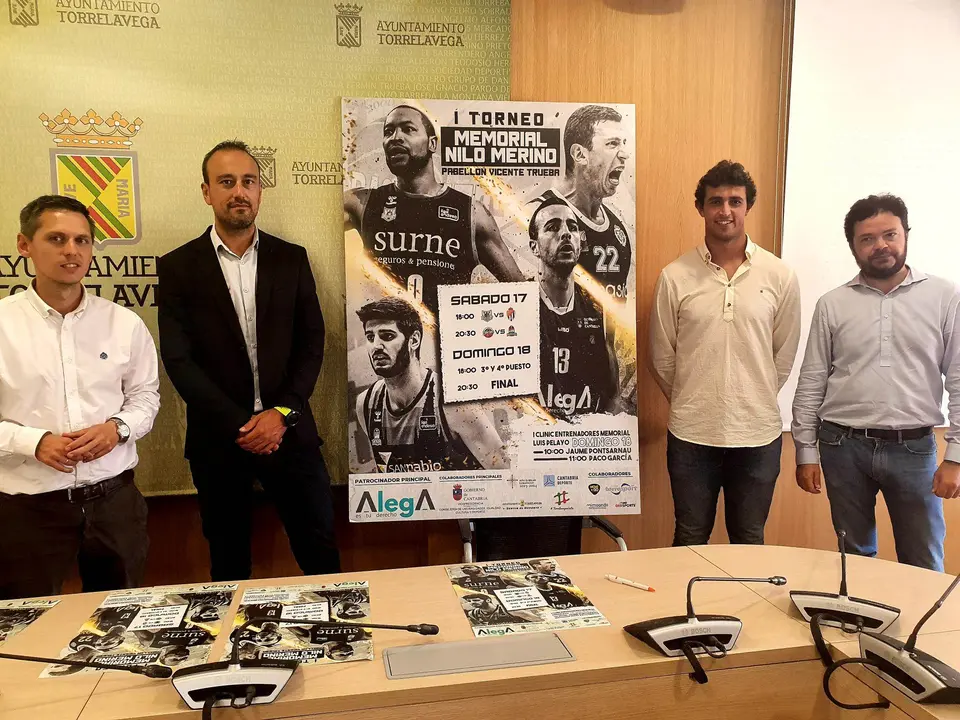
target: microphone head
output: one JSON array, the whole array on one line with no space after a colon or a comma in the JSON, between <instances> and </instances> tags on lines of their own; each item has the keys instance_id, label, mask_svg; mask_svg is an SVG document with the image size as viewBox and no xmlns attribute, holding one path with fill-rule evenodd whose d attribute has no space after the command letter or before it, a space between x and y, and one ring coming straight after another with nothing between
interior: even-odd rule
<instances>
[{"instance_id":1,"label":"microphone head","mask_svg":"<svg viewBox=\"0 0 960 720\"><path fill-rule=\"evenodd\" d=\"M417 626L417 632L422 635L435 635L439 634L439 628L437 625L429 624L421 624Z\"/></svg>"},{"instance_id":2,"label":"microphone head","mask_svg":"<svg viewBox=\"0 0 960 720\"><path fill-rule=\"evenodd\" d=\"M773 576L768 579L770 583L776 586L784 586L787 582L786 578L782 576Z\"/></svg>"},{"instance_id":3,"label":"microphone head","mask_svg":"<svg viewBox=\"0 0 960 720\"><path fill-rule=\"evenodd\" d=\"M151 678L169 678L172 676L173 672L172 668L161 665L146 665L141 669L141 674Z\"/></svg>"}]
</instances>

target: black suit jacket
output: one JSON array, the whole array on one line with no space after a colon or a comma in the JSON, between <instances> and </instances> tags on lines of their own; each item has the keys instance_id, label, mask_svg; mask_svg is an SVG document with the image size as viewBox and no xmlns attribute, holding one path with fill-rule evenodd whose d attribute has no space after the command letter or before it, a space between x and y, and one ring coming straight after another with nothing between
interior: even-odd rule
<instances>
[{"instance_id":1,"label":"black suit jacket","mask_svg":"<svg viewBox=\"0 0 960 720\"><path fill-rule=\"evenodd\" d=\"M203 235L162 256L158 262L157 298L161 357L169 377L187 405L186 457L194 459L222 452L226 443L235 443L239 429L255 414L253 376L242 332L208 229ZM261 399L264 409L282 405L302 412L301 422L286 432L283 443L319 447L320 441L309 404L322 364L324 344L324 322L305 248L259 231L256 290L257 357Z\"/></svg>"}]
</instances>

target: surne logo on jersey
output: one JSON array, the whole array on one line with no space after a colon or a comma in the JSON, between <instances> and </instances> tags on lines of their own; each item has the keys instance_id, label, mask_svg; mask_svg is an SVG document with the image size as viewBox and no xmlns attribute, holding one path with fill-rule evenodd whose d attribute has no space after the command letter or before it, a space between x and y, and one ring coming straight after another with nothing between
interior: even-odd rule
<instances>
[{"instance_id":1,"label":"surne logo on jersey","mask_svg":"<svg viewBox=\"0 0 960 720\"><path fill-rule=\"evenodd\" d=\"M441 205L438 210L438 215L439 219L455 222L459 222L460 216L459 209Z\"/></svg>"}]
</instances>

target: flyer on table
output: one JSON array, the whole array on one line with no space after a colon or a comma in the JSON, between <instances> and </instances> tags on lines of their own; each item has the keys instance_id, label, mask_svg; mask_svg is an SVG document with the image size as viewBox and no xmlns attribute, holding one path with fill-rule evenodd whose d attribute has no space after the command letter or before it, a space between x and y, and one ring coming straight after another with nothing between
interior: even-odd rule
<instances>
[{"instance_id":1,"label":"flyer on table","mask_svg":"<svg viewBox=\"0 0 960 720\"><path fill-rule=\"evenodd\" d=\"M234 642L239 644L239 659L264 659L297 660L302 663L326 663L373 659L373 639L371 631L350 624L369 620L370 608L369 587L367 581L352 581L322 585L304 585L247 589L243 594L222 659L230 658ZM295 619L330 621L340 623L337 627L278 622L279 617ZM261 618L240 632L240 628L245 622Z\"/></svg>"},{"instance_id":2,"label":"flyer on table","mask_svg":"<svg viewBox=\"0 0 960 720\"><path fill-rule=\"evenodd\" d=\"M92 662L105 668L154 664L163 665L176 669L206 662L212 645L218 634L237 588L237 584L205 584L188 586L149 588L120 591L109 594L58 656L63 659ZM99 672L95 669L66 665L48 665L40 676L46 678L67 676L82 672Z\"/></svg>"},{"instance_id":3,"label":"flyer on table","mask_svg":"<svg viewBox=\"0 0 960 720\"><path fill-rule=\"evenodd\" d=\"M634 105L346 98L342 100L349 409L350 515L352 521L541 515L608 515L640 512L636 399L635 190Z\"/></svg>"},{"instance_id":4,"label":"flyer on table","mask_svg":"<svg viewBox=\"0 0 960 720\"><path fill-rule=\"evenodd\" d=\"M57 604L59 600L29 599L20 599L0 602L0 644L22 631L49 609Z\"/></svg>"},{"instance_id":5,"label":"flyer on table","mask_svg":"<svg viewBox=\"0 0 960 720\"><path fill-rule=\"evenodd\" d=\"M447 573L460 603L476 637L610 625L602 614L564 572L553 558L539 558L528 561L509 561L478 563L447 567Z\"/></svg>"}]
</instances>

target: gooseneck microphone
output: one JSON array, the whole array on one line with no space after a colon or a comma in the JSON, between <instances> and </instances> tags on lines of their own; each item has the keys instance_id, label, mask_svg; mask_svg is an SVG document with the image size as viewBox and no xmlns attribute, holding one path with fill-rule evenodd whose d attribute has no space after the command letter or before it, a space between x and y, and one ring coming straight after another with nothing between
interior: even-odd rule
<instances>
[{"instance_id":1,"label":"gooseneck microphone","mask_svg":"<svg viewBox=\"0 0 960 720\"><path fill-rule=\"evenodd\" d=\"M919 632L922 627L936 611L940 609L945 601L960 582L960 575L958 575L939 599L917 623L904 645L903 650L908 653L913 651L916 645Z\"/></svg>"},{"instance_id":2,"label":"gooseneck microphone","mask_svg":"<svg viewBox=\"0 0 960 720\"><path fill-rule=\"evenodd\" d=\"M742 621L734 616L696 613L693 606L692 597L693 586L698 582L768 583L778 586L785 585L787 581L782 575L765 578L708 577L695 576L688 582L686 596L687 615L670 616L638 622L624 627L626 632L642 641L665 656L672 657L686 656L693 668L692 678L700 683L707 683L707 676L696 656L701 653L717 659L723 658L733 648L742 629Z\"/></svg>"},{"instance_id":3,"label":"gooseneck microphone","mask_svg":"<svg viewBox=\"0 0 960 720\"><path fill-rule=\"evenodd\" d=\"M71 660L64 658L57 659L6 653L0 652L0 659L7 659L55 665L63 665L101 670L115 670L126 671L152 678L170 678L174 671L168 666L151 664L144 665L124 666L107 665L90 661Z\"/></svg>"},{"instance_id":4,"label":"gooseneck microphone","mask_svg":"<svg viewBox=\"0 0 960 720\"><path fill-rule=\"evenodd\" d=\"M829 681L835 671L847 664L860 664L867 667L915 702L926 704L960 704L960 672L933 656L916 648L919 631L960 583L960 576L956 576L942 595L917 623L906 642L902 642L885 634L866 631L861 632L859 638L860 657L840 659L828 665L823 678L823 687L826 695L835 705L847 709L861 709L887 706L888 702L865 704L848 704L837 700L830 691Z\"/></svg>"},{"instance_id":5,"label":"gooseneck microphone","mask_svg":"<svg viewBox=\"0 0 960 720\"><path fill-rule=\"evenodd\" d=\"M259 625L265 622L304 625L308 625L312 627L330 628L334 631L330 634L346 634L355 628L398 630L424 635L439 635L439 627L432 624L395 625L368 623L344 622L325 620L307 620L279 617L257 616L249 619L236 629L236 640L233 644L230 663L235 664L240 663L239 654L240 638L243 632L251 625Z\"/></svg>"},{"instance_id":6,"label":"gooseneck microphone","mask_svg":"<svg viewBox=\"0 0 960 720\"><path fill-rule=\"evenodd\" d=\"M276 699L301 662L296 659L240 659L240 647L243 642L243 632L253 625L262 627L264 623L304 626L323 629L321 642L346 643L361 640L363 628L405 631L422 635L438 635L439 627L432 624L393 625L282 617L257 616L249 618L234 631L230 660L210 663L180 669L173 674L172 683L190 709L202 710L204 720L210 718L214 707L224 706L243 708L253 704L266 704Z\"/></svg>"},{"instance_id":7,"label":"gooseneck microphone","mask_svg":"<svg viewBox=\"0 0 960 720\"><path fill-rule=\"evenodd\" d=\"M687 619L693 619L697 617L694 611L692 601L692 593L693 585L697 582L713 582L768 583L777 586L782 586L786 584L786 578L781 576L774 576L766 578L745 578L723 577L703 577L697 576L690 579L687 586L686 600L687 606Z\"/></svg>"},{"instance_id":8,"label":"gooseneck microphone","mask_svg":"<svg viewBox=\"0 0 960 720\"><path fill-rule=\"evenodd\" d=\"M789 596L805 620L810 622L813 631L813 616L820 616L819 624L840 628L845 632L858 632L863 629L881 632L887 629L900 616L900 609L880 602L849 596L847 586L847 558L845 550L845 531L841 530L837 532L841 563L841 575L839 593L835 593L807 590L792 590Z\"/></svg>"}]
</instances>

